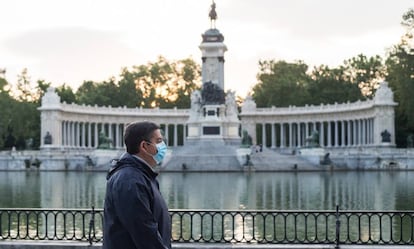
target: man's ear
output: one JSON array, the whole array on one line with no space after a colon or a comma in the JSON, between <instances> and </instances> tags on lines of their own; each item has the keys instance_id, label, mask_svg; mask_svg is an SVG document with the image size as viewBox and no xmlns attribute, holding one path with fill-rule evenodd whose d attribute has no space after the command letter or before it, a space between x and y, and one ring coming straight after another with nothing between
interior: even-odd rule
<instances>
[{"instance_id":1,"label":"man's ear","mask_svg":"<svg viewBox=\"0 0 414 249\"><path fill-rule=\"evenodd\" d=\"M145 141L144 140L142 141L138 144L138 152L141 152L142 150L142 148L144 148Z\"/></svg>"}]
</instances>

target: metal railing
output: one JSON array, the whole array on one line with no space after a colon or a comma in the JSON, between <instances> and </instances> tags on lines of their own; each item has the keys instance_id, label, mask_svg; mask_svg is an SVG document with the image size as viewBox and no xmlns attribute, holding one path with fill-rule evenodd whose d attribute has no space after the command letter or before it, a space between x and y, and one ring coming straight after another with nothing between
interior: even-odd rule
<instances>
[{"instance_id":1,"label":"metal railing","mask_svg":"<svg viewBox=\"0 0 414 249\"><path fill-rule=\"evenodd\" d=\"M409 245L414 245L414 211L340 211L338 207L335 211L249 210L170 210L172 225L172 241L178 243L182 242L223 243L257 243L280 244L334 244L338 247L343 244ZM0 209L0 240L64 240L83 241L91 243L101 242L103 238L103 209L90 209Z\"/></svg>"}]
</instances>

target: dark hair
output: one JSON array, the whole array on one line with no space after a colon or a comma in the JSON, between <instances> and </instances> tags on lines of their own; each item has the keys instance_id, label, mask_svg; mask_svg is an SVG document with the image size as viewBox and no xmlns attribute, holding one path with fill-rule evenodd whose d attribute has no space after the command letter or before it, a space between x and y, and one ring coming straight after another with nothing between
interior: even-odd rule
<instances>
[{"instance_id":1,"label":"dark hair","mask_svg":"<svg viewBox=\"0 0 414 249\"><path fill-rule=\"evenodd\" d=\"M126 147L127 152L131 154L135 154L139 152L139 144L143 141L150 141L154 131L161 128L156 124L151 122L145 121L143 122L138 122L130 123L126 128L124 136L124 140Z\"/></svg>"}]
</instances>

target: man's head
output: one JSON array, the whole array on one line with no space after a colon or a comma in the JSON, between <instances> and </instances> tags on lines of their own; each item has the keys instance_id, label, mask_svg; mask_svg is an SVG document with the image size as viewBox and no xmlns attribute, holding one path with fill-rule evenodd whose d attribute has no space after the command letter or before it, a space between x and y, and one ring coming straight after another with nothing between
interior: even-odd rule
<instances>
[{"instance_id":1,"label":"man's head","mask_svg":"<svg viewBox=\"0 0 414 249\"><path fill-rule=\"evenodd\" d=\"M128 125L125 131L124 138L126 149L128 153L137 155L146 161L151 165L155 165L156 161L152 157L157 154L157 149L156 145L163 141L163 137L161 133L160 128L157 124L150 122L145 121L143 122L138 122L132 123Z\"/></svg>"}]
</instances>

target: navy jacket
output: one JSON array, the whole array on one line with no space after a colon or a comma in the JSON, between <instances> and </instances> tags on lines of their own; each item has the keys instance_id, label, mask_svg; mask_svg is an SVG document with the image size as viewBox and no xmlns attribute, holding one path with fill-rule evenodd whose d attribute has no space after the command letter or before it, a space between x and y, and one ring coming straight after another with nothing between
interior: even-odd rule
<instances>
[{"instance_id":1,"label":"navy jacket","mask_svg":"<svg viewBox=\"0 0 414 249\"><path fill-rule=\"evenodd\" d=\"M153 172L144 162L131 154L125 153L117 163L108 173L104 210L104 228L103 249L167 249L171 248L171 222L167 206L159 190L159 185L156 179L157 173Z\"/></svg>"}]
</instances>

